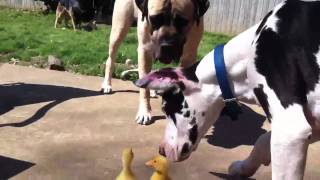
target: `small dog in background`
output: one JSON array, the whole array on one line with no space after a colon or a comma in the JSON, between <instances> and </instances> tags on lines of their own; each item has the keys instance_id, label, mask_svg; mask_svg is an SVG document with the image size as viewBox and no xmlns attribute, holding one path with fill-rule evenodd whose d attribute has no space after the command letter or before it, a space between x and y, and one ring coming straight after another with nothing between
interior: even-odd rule
<instances>
[{"instance_id":1,"label":"small dog in background","mask_svg":"<svg viewBox=\"0 0 320 180\"><path fill-rule=\"evenodd\" d=\"M74 31L76 31L76 28L74 14L72 9L73 8L69 6L68 8L60 3L59 1L56 11L55 28L57 28L58 24L61 24L63 19L64 19L65 26L68 26L68 21L71 19L72 26Z\"/></svg>"},{"instance_id":2,"label":"small dog in background","mask_svg":"<svg viewBox=\"0 0 320 180\"><path fill-rule=\"evenodd\" d=\"M61 23L64 18L65 24L67 27L68 25L68 21L71 20L72 26L75 32L77 28L81 29L81 23L84 22L88 22L88 24L82 27L86 30L89 31L96 29L97 29L95 20L94 19L96 11L96 6L98 7L96 3L95 5L95 0L59 0L58 7L57 5L56 13L55 28L57 28L58 24L62 24Z\"/></svg>"}]
</instances>

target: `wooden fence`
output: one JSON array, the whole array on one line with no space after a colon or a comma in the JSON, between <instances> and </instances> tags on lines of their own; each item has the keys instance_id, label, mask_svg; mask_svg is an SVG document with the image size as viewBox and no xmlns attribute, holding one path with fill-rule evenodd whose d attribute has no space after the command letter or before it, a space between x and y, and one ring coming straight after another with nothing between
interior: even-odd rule
<instances>
[{"instance_id":1,"label":"wooden fence","mask_svg":"<svg viewBox=\"0 0 320 180\"><path fill-rule=\"evenodd\" d=\"M35 10L42 9L44 7L43 2L39 1L29 0L0 0L0 6L13 7L11 8L24 9Z\"/></svg>"},{"instance_id":2,"label":"wooden fence","mask_svg":"<svg viewBox=\"0 0 320 180\"><path fill-rule=\"evenodd\" d=\"M241 32L258 22L266 15L268 11L272 9L274 6L283 1L284 0L210 0L210 7L205 16L205 30L211 32L221 32L227 34L236 34ZM42 7L42 1L26 0L0 0L0 5L7 6L15 8L32 9L38 9Z\"/></svg>"},{"instance_id":3,"label":"wooden fence","mask_svg":"<svg viewBox=\"0 0 320 180\"><path fill-rule=\"evenodd\" d=\"M228 34L236 34L259 22L274 6L283 1L284 0L210 0L210 7L205 16L205 30L211 32L220 32Z\"/></svg>"}]
</instances>

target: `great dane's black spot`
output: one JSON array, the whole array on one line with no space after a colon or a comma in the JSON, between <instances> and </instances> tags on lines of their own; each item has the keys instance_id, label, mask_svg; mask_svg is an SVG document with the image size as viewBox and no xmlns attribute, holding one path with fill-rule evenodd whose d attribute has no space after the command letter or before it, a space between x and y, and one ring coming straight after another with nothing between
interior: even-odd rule
<instances>
[{"instance_id":1,"label":"great dane's black spot","mask_svg":"<svg viewBox=\"0 0 320 180\"><path fill-rule=\"evenodd\" d=\"M195 125L196 123L196 117L192 117L192 119L189 124L191 125Z\"/></svg>"},{"instance_id":2,"label":"great dane's black spot","mask_svg":"<svg viewBox=\"0 0 320 180\"><path fill-rule=\"evenodd\" d=\"M274 90L282 105L285 108L294 103L303 104L307 103L307 94L315 89L315 86L319 80L320 69L316 61L315 54L319 52L320 38L320 25L319 21L320 13L320 2L318 1L311 2L297 1L286 1L286 4L280 8L276 15L279 20L276 25L277 32L275 32L269 28L262 30L257 41L255 63L258 72L264 76L265 76L268 86Z\"/></svg>"},{"instance_id":3,"label":"great dane's black spot","mask_svg":"<svg viewBox=\"0 0 320 180\"><path fill-rule=\"evenodd\" d=\"M194 82L199 82L199 80L196 75L196 73L195 73L198 66L200 62L199 60L198 62L191 66L191 67L183 69L182 72L183 70L183 75L189 80L193 81Z\"/></svg>"},{"instance_id":4,"label":"great dane's black spot","mask_svg":"<svg viewBox=\"0 0 320 180\"><path fill-rule=\"evenodd\" d=\"M195 125L189 130L190 135L189 133L189 140L193 143L191 144L195 144L196 141L198 136L198 127L199 126Z\"/></svg>"},{"instance_id":5,"label":"great dane's black spot","mask_svg":"<svg viewBox=\"0 0 320 180\"><path fill-rule=\"evenodd\" d=\"M182 106L186 109L189 107L187 102L185 100L184 102L184 106Z\"/></svg>"},{"instance_id":6,"label":"great dane's black spot","mask_svg":"<svg viewBox=\"0 0 320 180\"><path fill-rule=\"evenodd\" d=\"M200 115L205 116L205 112L201 112L203 113Z\"/></svg>"},{"instance_id":7,"label":"great dane's black spot","mask_svg":"<svg viewBox=\"0 0 320 180\"><path fill-rule=\"evenodd\" d=\"M183 103L185 100L184 96L181 90L177 90L179 91L177 93L175 88L166 92L162 95L163 99L163 110L166 115L172 119L175 124L176 124L176 119L175 114L177 113L182 115Z\"/></svg>"},{"instance_id":8,"label":"great dane's black spot","mask_svg":"<svg viewBox=\"0 0 320 180\"><path fill-rule=\"evenodd\" d=\"M190 111L189 110L185 112L184 117L186 118L190 117Z\"/></svg>"},{"instance_id":9,"label":"great dane's black spot","mask_svg":"<svg viewBox=\"0 0 320 180\"><path fill-rule=\"evenodd\" d=\"M269 108L268 98L266 94L264 93L263 89L263 85L260 84L258 88L254 88L254 93L263 109L268 119L271 120L272 117L270 113Z\"/></svg>"},{"instance_id":10,"label":"great dane's black spot","mask_svg":"<svg viewBox=\"0 0 320 180\"><path fill-rule=\"evenodd\" d=\"M188 153L189 151L189 147L188 143L185 143L183 146L182 151L181 149L181 153L182 155Z\"/></svg>"}]
</instances>

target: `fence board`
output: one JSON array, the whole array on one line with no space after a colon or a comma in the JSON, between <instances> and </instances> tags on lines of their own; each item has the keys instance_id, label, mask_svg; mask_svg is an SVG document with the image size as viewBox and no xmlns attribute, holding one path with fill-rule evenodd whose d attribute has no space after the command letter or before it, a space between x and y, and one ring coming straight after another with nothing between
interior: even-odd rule
<instances>
[{"instance_id":1,"label":"fence board","mask_svg":"<svg viewBox=\"0 0 320 180\"><path fill-rule=\"evenodd\" d=\"M33 10L42 9L44 7L43 2L39 1L29 0L0 0L0 6L4 6L9 7L20 9L26 9Z\"/></svg>"},{"instance_id":2,"label":"fence board","mask_svg":"<svg viewBox=\"0 0 320 180\"><path fill-rule=\"evenodd\" d=\"M205 30L212 32L220 32L230 34L236 34L259 22L272 8L284 0L209 0L211 5L205 16Z\"/></svg>"},{"instance_id":3,"label":"fence board","mask_svg":"<svg viewBox=\"0 0 320 180\"><path fill-rule=\"evenodd\" d=\"M258 22L275 6L285 0L209 0L211 5L209 9L205 15L205 30L211 32L220 32L228 34L236 34L241 32ZM7 6L15 8L30 9L34 10L39 9L43 7L43 3L41 1L27 0L0 0L0 6Z\"/></svg>"}]
</instances>

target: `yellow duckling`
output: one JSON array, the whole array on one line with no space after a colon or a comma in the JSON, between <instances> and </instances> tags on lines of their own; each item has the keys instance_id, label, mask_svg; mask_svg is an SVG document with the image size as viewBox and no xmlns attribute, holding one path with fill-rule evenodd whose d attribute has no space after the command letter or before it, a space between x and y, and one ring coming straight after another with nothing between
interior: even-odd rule
<instances>
[{"instance_id":1,"label":"yellow duckling","mask_svg":"<svg viewBox=\"0 0 320 180\"><path fill-rule=\"evenodd\" d=\"M116 180L136 180L135 176L132 171L131 166L132 161L134 157L134 155L131 148L126 148L128 149L124 149L122 155L122 164L123 168L119 175L117 176Z\"/></svg>"},{"instance_id":2,"label":"yellow duckling","mask_svg":"<svg viewBox=\"0 0 320 180\"><path fill-rule=\"evenodd\" d=\"M158 155L151 160L147 162L146 163L147 166L152 167L156 170L155 171L151 177L150 180L171 180L171 179L168 175L168 170L169 164L166 158L160 155Z\"/></svg>"}]
</instances>

